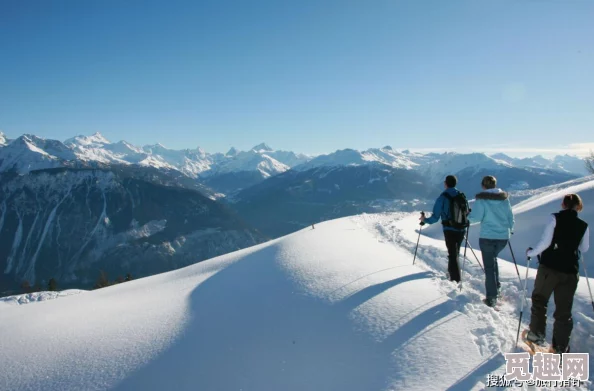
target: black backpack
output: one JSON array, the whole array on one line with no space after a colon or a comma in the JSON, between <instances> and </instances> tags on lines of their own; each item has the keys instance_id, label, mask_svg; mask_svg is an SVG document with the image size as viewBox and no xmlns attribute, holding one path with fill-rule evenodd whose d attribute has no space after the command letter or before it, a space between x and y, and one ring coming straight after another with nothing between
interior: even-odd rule
<instances>
[{"instance_id":1,"label":"black backpack","mask_svg":"<svg viewBox=\"0 0 594 391\"><path fill-rule=\"evenodd\" d=\"M448 226L453 228L462 230L468 227L469 225L468 217L467 217L469 210L469 205L466 197L464 193L460 192L455 196L453 197L445 191L443 194L450 202L450 206L448 216L448 220L442 222L444 226Z\"/></svg>"}]
</instances>

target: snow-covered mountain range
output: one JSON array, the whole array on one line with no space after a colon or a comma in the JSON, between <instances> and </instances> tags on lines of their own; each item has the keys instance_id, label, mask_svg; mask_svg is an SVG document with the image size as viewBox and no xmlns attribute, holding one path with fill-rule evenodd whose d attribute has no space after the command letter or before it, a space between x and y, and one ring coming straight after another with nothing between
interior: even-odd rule
<instances>
[{"instance_id":1,"label":"snow-covered mountain range","mask_svg":"<svg viewBox=\"0 0 594 391\"><path fill-rule=\"evenodd\" d=\"M208 153L198 147L194 149L174 150L159 144L138 147L125 141L111 142L99 133L88 136L78 136L62 142L26 134L14 140L9 140L0 132L0 172L12 170L21 173L42 169L62 166L66 162L76 162L83 165L96 163L136 165L177 170L190 177L208 181L219 176L241 173L257 173L262 180L292 169L303 171L320 167L357 166L375 164L401 169L417 170L434 181L449 173L457 173L463 170L469 170L516 168L559 171L579 176L587 175L583 160L575 156L564 155L548 159L541 156L519 159L501 153L490 156L483 153L460 154L456 153L416 153L408 150L397 151L388 146L360 151L351 149L339 150L329 154L314 157L289 151L277 151L262 143L245 152L232 148L226 153Z\"/></svg>"},{"instance_id":2,"label":"snow-covered mountain range","mask_svg":"<svg viewBox=\"0 0 594 391\"><path fill-rule=\"evenodd\" d=\"M292 167L310 160L308 156L287 151L276 151L264 144L257 145L249 151L237 151L234 147L226 154L216 153L211 155L200 148L179 150L170 149L160 144L148 145L141 147L135 146L125 141L111 142L98 132L90 136L79 136L63 141L45 139L32 135L26 134L14 140L6 140L5 135L0 135L0 172L11 171L26 173L34 170L58 167L74 163L85 166L96 164L113 164L136 165L177 170L192 178L202 178L206 180L224 174L244 172L256 172L263 179L286 171Z\"/></svg>"}]
</instances>

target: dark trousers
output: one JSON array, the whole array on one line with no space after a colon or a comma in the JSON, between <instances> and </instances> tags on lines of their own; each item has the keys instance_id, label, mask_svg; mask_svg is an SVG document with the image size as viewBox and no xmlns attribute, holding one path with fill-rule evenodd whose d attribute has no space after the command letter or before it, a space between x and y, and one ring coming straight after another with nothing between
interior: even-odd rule
<instances>
[{"instance_id":1,"label":"dark trousers","mask_svg":"<svg viewBox=\"0 0 594 391\"><path fill-rule=\"evenodd\" d=\"M444 234L446 246L448 250L448 271L450 276L450 280L458 282L460 281L460 270L458 260L460 248L465 236L465 231L456 231L444 230Z\"/></svg>"},{"instance_id":2,"label":"dark trousers","mask_svg":"<svg viewBox=\"0 0 594 391\"><path fill-rule=\"evenodd\" d=\"M570 274L557 271L541 264L538 269L532 296L532 303L530 327L531 331L544 337L546 331L547 309L550 296L554 293L555 308L554 317L555 319L553 333L553 347L563 351L568 347L571 333L573 328L572 311L573 300L577 287L579 278L579 274Z\"/></svg>"},{"instance_id":3,"label":"dark trousers","mask_svg":"<svg viewBox=\"0 0 594 391\"><path fill-rule=\"evenodd\" d=\"M479 243L480 249L482 254L485 272L485 281L486 295L487 299L494 299L497 297L498 289L500 288L499 273L497 258L499 254L506 246L508 242L507 240L489 239L480 238Z\"/></svg>"}]
</instances>

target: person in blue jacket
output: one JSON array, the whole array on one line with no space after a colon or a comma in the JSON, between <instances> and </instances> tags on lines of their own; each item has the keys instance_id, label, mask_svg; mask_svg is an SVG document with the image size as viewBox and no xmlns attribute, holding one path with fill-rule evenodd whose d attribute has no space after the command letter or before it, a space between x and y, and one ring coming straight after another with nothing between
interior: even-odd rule
<instances>
[{"instance_id":1,"label":"person in blue jacket","mask_svg":"<svg viewBox=\"0 0 594 391\"><path fill-rule=\"evenodd\" d=\"M460 270L458 261L460 248L465 236L465 229L457 229L447 225L449 218L450 202L444 193L448 193L451 197L455 197L460 191L456 189L457 179L454 175L448 175L444 182L445 191L438 197L434 205L432 216L427 218L423 215L420 217L421 225L428 224L433 224L442 219L443 229L446 246L448 250L448 269L450 281L460 282Z\"/></svg>"},{"instance_id":2,"label":"person in blue jacket","mask_svg":"<svg viewBox=\"0 0 594 391\"><path fill-rule=\"evenodd\" d=\"M482 254L485 272L485 278L486 298L484 301L486 305L493 307L497 302L501 285L499 279L499 272L497 260L498 255L507 245L513 230L515 221L513 215L508 193L496 188L497 184L497 179L493 176L485 176L481 183L483 191L476 195L474 204L468 217L470 223L481 223L479 242L480 249Z\"/></svg>"}]
</instances>

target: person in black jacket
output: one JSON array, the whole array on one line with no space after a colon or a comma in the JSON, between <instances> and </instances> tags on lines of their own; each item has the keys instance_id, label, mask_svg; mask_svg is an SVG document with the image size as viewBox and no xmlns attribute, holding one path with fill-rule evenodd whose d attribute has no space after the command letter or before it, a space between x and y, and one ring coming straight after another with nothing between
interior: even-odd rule
<instances>
[{"instance_id":1,"label":"person in black jacket","mask_svg":"<svg viewBox=\"0 0 594 391\"><path fill-rule=\"evenodd\" d=\"M589 228L587 223L577 217L583 206L582 199L576 194L569 194L564 197L561 211L552 215L546 227L541 240L535 248L529 248L525 254L529 257L539 256L539 264L532 296L532 303L530 327L526 337L529 341L540 345L544 344L546 331L547 308L550 297L554 294L555 307L554 318L555 318L552 342L552 347L556 354L569 352L569 346L570 336L573 328L572 311L573 301L579 278L579 259L589 248Z\"/></svg>"}]
</instances>

